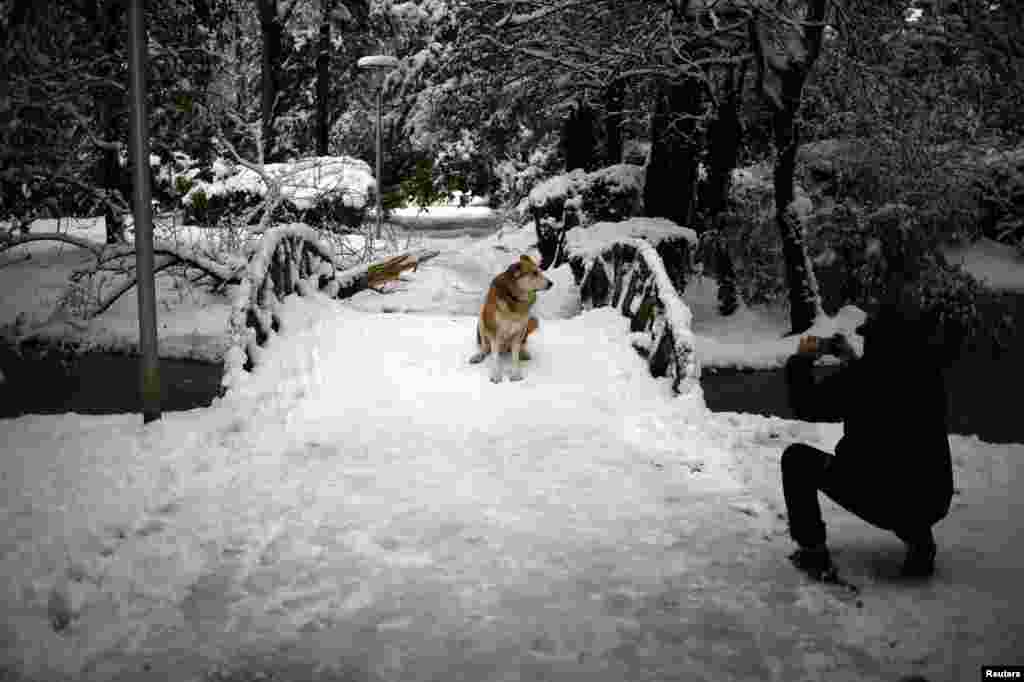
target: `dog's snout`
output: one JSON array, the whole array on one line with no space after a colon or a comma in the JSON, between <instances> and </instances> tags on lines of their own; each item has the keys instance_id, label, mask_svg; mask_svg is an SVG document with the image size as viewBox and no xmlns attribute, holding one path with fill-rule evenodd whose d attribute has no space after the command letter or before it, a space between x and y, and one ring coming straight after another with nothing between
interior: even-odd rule
<instances>
[{"instance_id":1,"label":"dog's snout","mask_svg":"<svg viewBox=\"0 0 1024 682\"><path fill-rule=\"evenodd\" d=\"M552 281L545 278L546 286L545 284L545 289L549 289L553 287L553 285L554 285Z\"/></svg>"}]
</instances>

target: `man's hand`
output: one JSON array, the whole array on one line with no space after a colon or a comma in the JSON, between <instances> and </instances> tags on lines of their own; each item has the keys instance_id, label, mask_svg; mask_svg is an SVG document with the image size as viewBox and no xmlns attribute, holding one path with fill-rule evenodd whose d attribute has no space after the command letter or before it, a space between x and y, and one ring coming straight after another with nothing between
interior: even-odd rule
<instances>
[{"instance_id":1,"label":"man's hand","mask_svg":"<svg viewBox=\"0 0 1024 682\"><path fill-rule=\"evenodd\" d=\"M829 353L836 356L844 363L857 358L857 354L846 335L842 333L835 333L829 340Z\"/></svg>"},{"instance_id":2,"label":"man's hand","mask_svg":"<svg viewBox=\"0 0 1024 682\"><path fill-rule=\"evenodd\" d=\"M845 335L838 333L830 337L824 338L813 336L807 336L800 339L797 350L798 354L817 359L824 355L834 355L842 361L846 362L857 357L856 352Z\"/></svg>"}]
</instances>

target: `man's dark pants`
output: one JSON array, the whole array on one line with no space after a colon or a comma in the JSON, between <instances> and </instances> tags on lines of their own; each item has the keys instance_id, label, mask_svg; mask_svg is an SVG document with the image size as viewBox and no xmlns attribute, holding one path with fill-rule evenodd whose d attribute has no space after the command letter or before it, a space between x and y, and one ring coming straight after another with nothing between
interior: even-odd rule
<instances>
[{"instance_id":1,"label":"man's dark pants","mask_svg":"<svg viewBox=\"0 0 1024 682\"><path fill-rule=\"evenodd\" d=\"M822 491L835 502L863 520L877 527L894 532L906 544L930 544L933 540L930 524L908 524L897 510L886 506L877 498L877 491L865 483L864 479L845 475L834 466L835 456L808 445L796 443L787 447L783 453L781 461L784 494L791 537L800 547L815 547L825 543L826 531L818 498L818 490Z\"/></svg>"}]
</instances>

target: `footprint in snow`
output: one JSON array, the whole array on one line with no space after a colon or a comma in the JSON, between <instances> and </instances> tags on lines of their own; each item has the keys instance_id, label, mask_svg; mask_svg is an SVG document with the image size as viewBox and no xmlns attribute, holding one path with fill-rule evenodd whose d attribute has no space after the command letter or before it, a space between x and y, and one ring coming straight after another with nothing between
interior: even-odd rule
<instances>
[{"instance_id":1,"label":"footprint in snow","mask_svg":"<svg viewBox=\"0 0 1024 682\"><path fill-rule=\"evenodd\" d=\"M760 516L760 510L753 505L741 503L734 503L729 505L731 509L748 516L756 518Z\"/></svg>"},{"instance_id":2,"label":"footprint in snow","mask_svg":"<svg viewBox=\"0 0 1024 682\"><path fill-rule=\"evenodd\" d=\"M139 537L148 537L164 531L166 528L166 524L162 521L158 519L150 519L142 524L135 532L135 535Z\"/></svg>"}]
</instances>

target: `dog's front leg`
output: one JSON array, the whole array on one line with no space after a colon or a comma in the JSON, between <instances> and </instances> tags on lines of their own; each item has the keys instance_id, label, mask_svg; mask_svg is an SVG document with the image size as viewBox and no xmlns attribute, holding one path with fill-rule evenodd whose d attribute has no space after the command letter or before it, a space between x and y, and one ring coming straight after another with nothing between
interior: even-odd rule
<instances>
[{"instance_id":1,"label":"dog's front leg","mask_svg":"<svg viewBox=\"0 0 1024 682\"><path fill-rule=\"evenodd\" d=\"M513 367L510 373L510 381L521 381L523 378L521 360L521 351L523 343L522 337L517 337L511 344L511 359Z\"/></svg>"},{"instance_id":2,"label":"dog's front leg","mask_svg":"<svg viewBox=\"0 0 1024 682\"><path fill-rule=\"evenodd\" d=\"M493 383L500 383L502 380L502 374L500 362L500 352L498 352L498 346L496 342L492 342L492 363L490 375L490 381Z\"/></svg>"},{"instance_id":3,"label":"dog's front leg","mask_svg":"<svg viewBox=\"0 0 1024 682\"><path fill-rule=\"evenodd\" d=\"M493 336L485 335L484 342L489 348L492 359L490 374L490 381L493 383L500 383L502 380L502 374L500 362L500 343L497 334Z\"/></svg>"},{"instance_id":4,"label":"dog's front leg","mask_svg":"<svg viewBox=\"0 0 1024 682\"><path fill-rule=\"evenodd\" d=\"M483 361L490 352L491 350L491 344L488 336L481 333L480 325L478 323L476 335L478 350L468 361L472 364L476 364Z\"/></svg>"}]
</instances>

